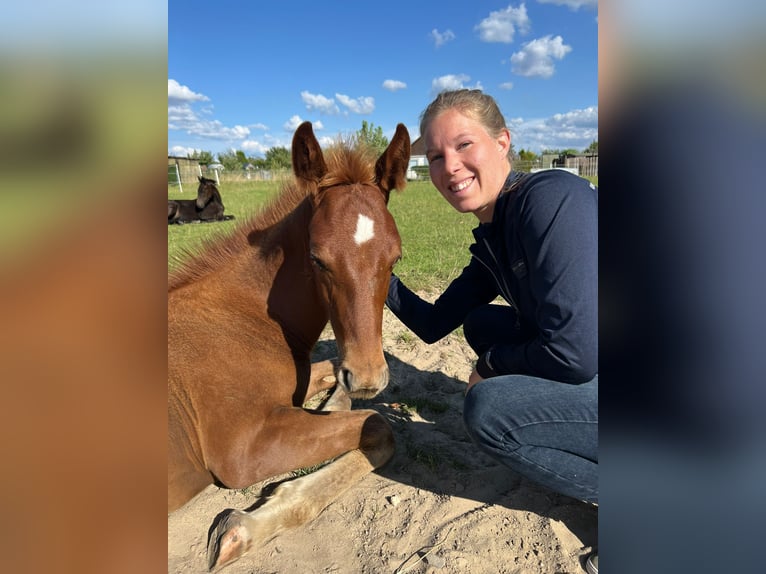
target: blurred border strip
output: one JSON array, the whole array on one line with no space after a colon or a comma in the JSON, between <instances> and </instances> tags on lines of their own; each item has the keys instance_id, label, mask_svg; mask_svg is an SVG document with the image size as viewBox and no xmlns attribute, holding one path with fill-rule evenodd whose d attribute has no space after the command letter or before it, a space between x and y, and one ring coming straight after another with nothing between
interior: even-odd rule
<instances>
[{"instance_id":1,"label":"blurred border strip","mask_svg":"<svg viewBox=\"0 0 766 574\"><path fill-rule=\"evenodd\" d=\"M4 29L0 44L0 195L3 207L0 217L0 363L3 399L0 403L0 450L4 456L0 484L0 570L6 572L166 572L166 319L166 225L159 218L167 143L167 6L163 3L119 0L115 2L41 2L4 6Z\"/></svg>"},{"instance_id":2,"label":"blurred border strip","mask_svg":"<svg viewBox=\"0 0 766 574\"><path fill-rule=\"evenodd\" d=\"M766 500L762 495L766 472L766 421L761 410L766 401L766 355L763 351L763 327L766 323L766 262L761 247L766 244L766 205L762 169L766 143L765 4L746 0L715 4L686 1L616 1L599 3L600 105L600 380L600 524L599 559L606 570L622 572L762 572L762 526L766 518Z\"/></svg>"}]
</instances>

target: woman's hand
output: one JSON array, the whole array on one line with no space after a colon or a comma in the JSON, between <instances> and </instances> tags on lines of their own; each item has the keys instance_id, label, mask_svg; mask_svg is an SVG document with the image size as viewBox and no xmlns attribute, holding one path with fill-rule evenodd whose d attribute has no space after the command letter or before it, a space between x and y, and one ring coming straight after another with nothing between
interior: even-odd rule
<instances>
[{"instance_id":1,"label":"woman's hand","mask_svg":"<svg viewBox=\"0 0 766 574\"><path fill-rule=\"evenodd\" d=\"M469 377L467 387L465 392L467 393L470 388L477 383L484 380L479 374L475 368L474 369Z\"/></svg>"}]
</instances>

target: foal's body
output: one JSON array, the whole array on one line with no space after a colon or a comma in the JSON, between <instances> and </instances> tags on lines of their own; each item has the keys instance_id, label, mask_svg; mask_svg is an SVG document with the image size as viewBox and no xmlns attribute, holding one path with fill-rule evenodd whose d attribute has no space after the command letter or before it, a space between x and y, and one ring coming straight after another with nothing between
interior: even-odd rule
<instances>
[{"instance_id":1,"label":"foal's body","mask_svg":"<svg viewBox=\"0 0 766 574\"><path fill-rule=\"evenodd\" d=\"M196 199L168 200L168 223L183 223L195 221L220 221L225 219L223 201L214 181L203 177L199 177L199 184Z\"/></svg>"},{"instance_id":2,"label":"foal's body","mask_svg":"<svg viewBox=\"0 0 766 574\"><path fill-rule=\"evenodd\" d=\"M372 410L349 411L349 396L372 397L387 385L388 373L382 349L382 310L391 269L401 252L398 233L386 206L390 189L403 187L409 152L409 136L401 125L390 145L366 177L358 177L363 159L349 152L332 156L328 166L308 123L297 129L293 143L293 161L297 184L284 192L267 214L238 229L233 236L191 264L170 281L168 296L169 433L168 512L180 507L214 481L231 488L243 488L270 477L341 456L315 473L282 484L267 502L249 514L234 510L211 534L208 551L209 568L226 564L285 529L307 522L364 475L385 463L393 453L393 435L384 418ZM337 366L328 361L311 365L310 354L329 318L334 330L340 354ZM322 390L336 386L332 397L322 413L301 408L305 400Z\"/></svg>"}]
</instances>

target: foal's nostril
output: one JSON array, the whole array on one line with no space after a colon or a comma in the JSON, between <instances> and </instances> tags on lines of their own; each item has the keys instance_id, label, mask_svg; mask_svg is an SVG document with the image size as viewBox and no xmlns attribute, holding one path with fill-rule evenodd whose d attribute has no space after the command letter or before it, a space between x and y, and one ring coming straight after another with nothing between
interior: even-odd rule
<instances>
[{"instance_id":1,"label":"foal's nostril","mask_svg":"<svg viewBox=\"0 0 766 574\"><path fill-rule=\"evenodd\" d=\"M339 369L338 376L338 382L349 392L352 390L353 376L352 372L348 369L344 367Z\"/></svg>"},{"instance_id":2,"label":"foal's nostril","mask_svg":"<svg viewBox=\"0 0 766 574\"><path fill-rule=\"evenodd\" d=\"M380 383L380 388L381 390L387 387L389 381L390 375L389 369L386 367L381 376Z\"/></svg>"}]
</instances>

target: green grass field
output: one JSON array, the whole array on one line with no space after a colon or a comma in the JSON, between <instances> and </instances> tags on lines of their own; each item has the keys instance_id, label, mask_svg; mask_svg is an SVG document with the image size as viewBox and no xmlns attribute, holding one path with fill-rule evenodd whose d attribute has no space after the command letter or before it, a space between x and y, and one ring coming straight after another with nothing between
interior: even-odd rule
<instances>
[{"instance_id":1,"label":"green grass field","mask_svg":"<svg viewBox=\"0 0 766 574\"><path fill-rule=\"evenodd\" d=\"M471 231L477 224L475 217L458 213L445 201L429 181L409 182L404 192L392 192L389 203L389 208L397 224L402 240L403 257L394 270L410 288L417 291L438 292L457 276L469 260L468 247L473 239ZM226 214L234 215L236 220L216 223L173 225L168 226L168 269L172 269L184 256L184 248L193 249L207 238L213 239L230 231L249 215L254 213L279 191L279 184L270 182L237 182L233 183L222 183L219 187L226 209ZM177 189L169 190L169 199L188 199L196 197L196 187L188 186L187 191L181 195Z\"/></svg>"}]
</instances>

